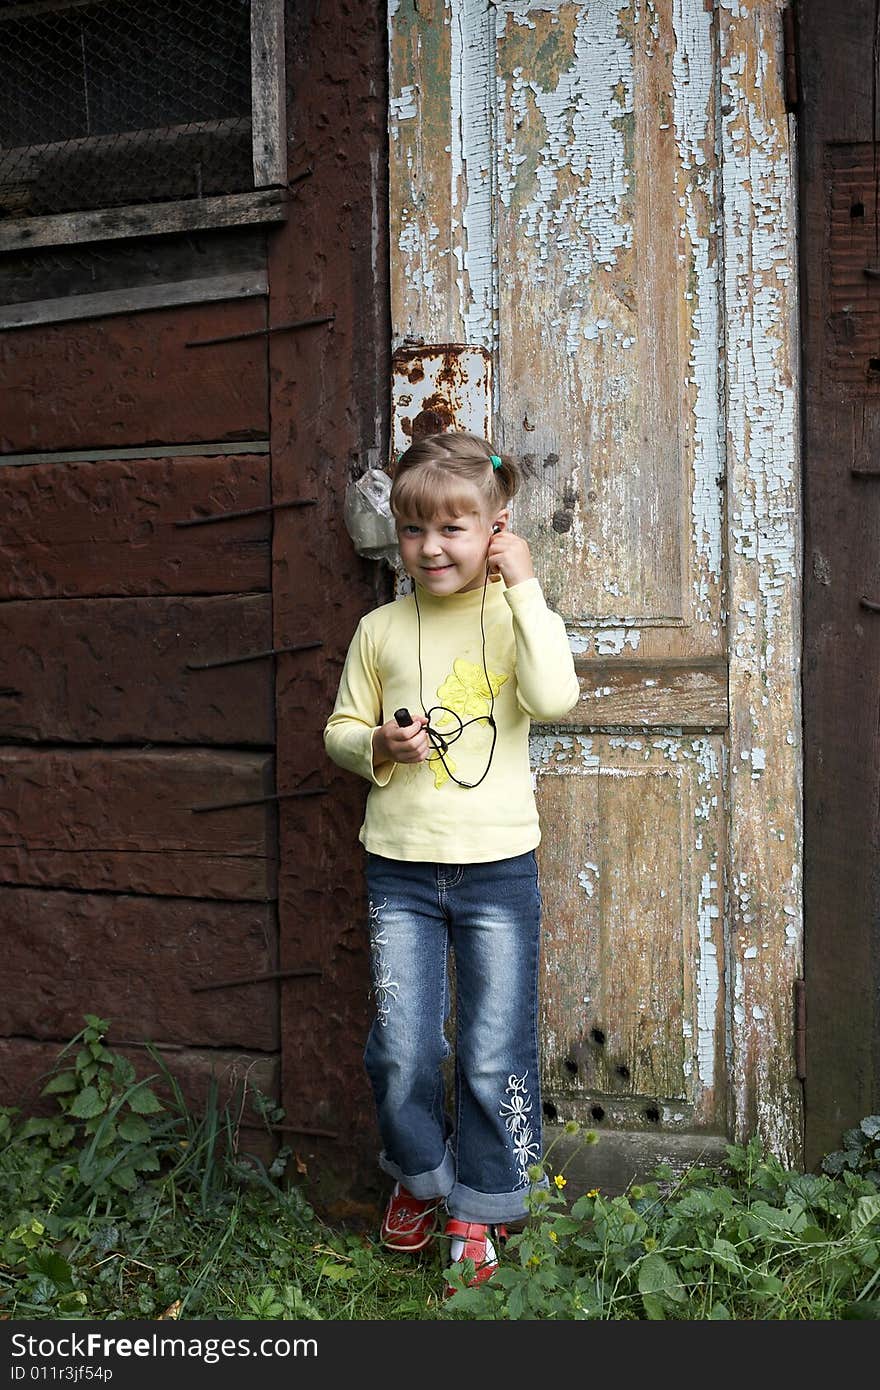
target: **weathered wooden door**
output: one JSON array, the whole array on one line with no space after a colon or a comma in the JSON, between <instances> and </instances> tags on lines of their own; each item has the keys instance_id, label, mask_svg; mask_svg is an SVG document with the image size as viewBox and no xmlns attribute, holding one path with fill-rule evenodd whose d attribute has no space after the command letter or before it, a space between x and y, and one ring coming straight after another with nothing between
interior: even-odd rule
<instances>
[{"instance_id":1,"label":"weathered wooden door","mask_svg":"<svg viewBox=\"0 0 880 1390\"><path fill-rule=\"evenodd\" d=\"M391 314L398 357L394 447L404 445L417 408L448 406L459 426L481 429L488 413L498 443L521 458L527 477L513 523L529 540L549 603L565 616L579 668L583 698L565 726L534 729L533 759L545 835L540 850L545 910L542 1043L546 1122L576 1118L601 1132L583 1176L613 1184L663 1158L680 1163L758 1130L784 1158L800 1155L801 1091L795 1060L795 983L800 974L799 514L793 333L796 281L792 229L790 127L783 92L781 4L770 0L658 0L655 4L617 0L391 0ZM455 374L456 343L485 351L487 398L470 388L467 363Z\"/></svg>"}]
</instances>

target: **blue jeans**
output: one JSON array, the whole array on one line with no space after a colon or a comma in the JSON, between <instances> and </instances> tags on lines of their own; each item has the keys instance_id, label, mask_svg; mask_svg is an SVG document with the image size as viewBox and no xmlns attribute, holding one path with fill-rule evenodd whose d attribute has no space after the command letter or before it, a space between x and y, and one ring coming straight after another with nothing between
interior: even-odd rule
<instances>
[{"instance_id":1,"label":"blue jeans","mask_svg":"<svg viewBox=\"0 0 880 1390\"><path fill-rule=\"evenodd\" d=\"M531 1183L527 1170L541 1158L541 1109L537 1041L537 999L541 900L534 851L495 862L460 865L402 861L367 853L372 982L376 1008L363 1059L373 1088L383 1149L379 1166L419 1198L445 1197L449 1214L458 1219L490 1224L524 1216ZM456 997L455 1128L446 1115L442 1064L451 1051L443 1029L451 1008L447 959L450 943L455 955Z\"/></svg>"}]
</instances>

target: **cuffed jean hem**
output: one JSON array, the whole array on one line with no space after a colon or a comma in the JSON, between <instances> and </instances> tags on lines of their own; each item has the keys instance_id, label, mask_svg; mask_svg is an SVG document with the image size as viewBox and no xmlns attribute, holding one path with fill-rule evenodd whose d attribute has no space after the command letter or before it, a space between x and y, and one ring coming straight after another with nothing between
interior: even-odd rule
<instances>
[{"instance_id":1,"label":"cuffed jean hem","mask_svg":"<svg viewBox=\"0 0 880 1390\"><path fill-rule=\"evenodd\" d=\"M516 1220L529 1214L528 1199L530 1193L549 1186L546 1176L543 1180L512 1192L496 1193L486 1193L471 1189L456 1182L446 1199L446 1206L450 1216L455 1219L484 1224L494 1224Z\"/></svg>"},{"instance_id":2,"label":"cuffed jean hem","mask_svg":"<svg viewBox=\"0 0 880 1390\"><path fill-rule=\"evenodd\" d=\"M434 1197L446 1197L452 1190L455 1185L455 1163L451 1150L447 1147L442 1163L433 1170L414 1175L407 1174L382 1151L379 1156L379 1165L381 1169L403 1185L414 1197L424 1200Z\"/></svg>"}]
</instances>

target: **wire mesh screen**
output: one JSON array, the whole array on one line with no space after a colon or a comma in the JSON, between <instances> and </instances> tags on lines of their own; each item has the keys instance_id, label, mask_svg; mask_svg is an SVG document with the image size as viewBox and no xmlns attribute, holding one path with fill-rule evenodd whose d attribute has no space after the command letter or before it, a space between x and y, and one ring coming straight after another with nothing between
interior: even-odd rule
<instances>
[{"instance_id":1,"label":"wire mesh screen","mask_svg":"<svg viewBox=\"0 0 880 1390\"><path fill-rule=\"evenodd\" d=\"M251 117L250 0L48 0L27 4L0 0L0 218L13 218L241 192L254 188Z\"/></svg>"}]
</instances>

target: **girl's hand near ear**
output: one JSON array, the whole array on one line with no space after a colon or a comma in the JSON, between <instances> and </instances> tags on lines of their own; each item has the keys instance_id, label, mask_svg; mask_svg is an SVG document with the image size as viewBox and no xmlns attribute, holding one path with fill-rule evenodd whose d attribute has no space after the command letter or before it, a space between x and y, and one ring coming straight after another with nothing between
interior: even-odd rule
<instances>
[{"instance_id":1,"label":"girl's hand near ear","mask_svg":"<svg viewBox=\"0 0 880 1390\"><path fill-rule=\"evenodd\" d=\"M495 582L502 576L508 588L535 576L529 547L524 538L511 532L504 523L501 530L491 536L487 554L491 581Z\"/></svg>"}]
</instances>

